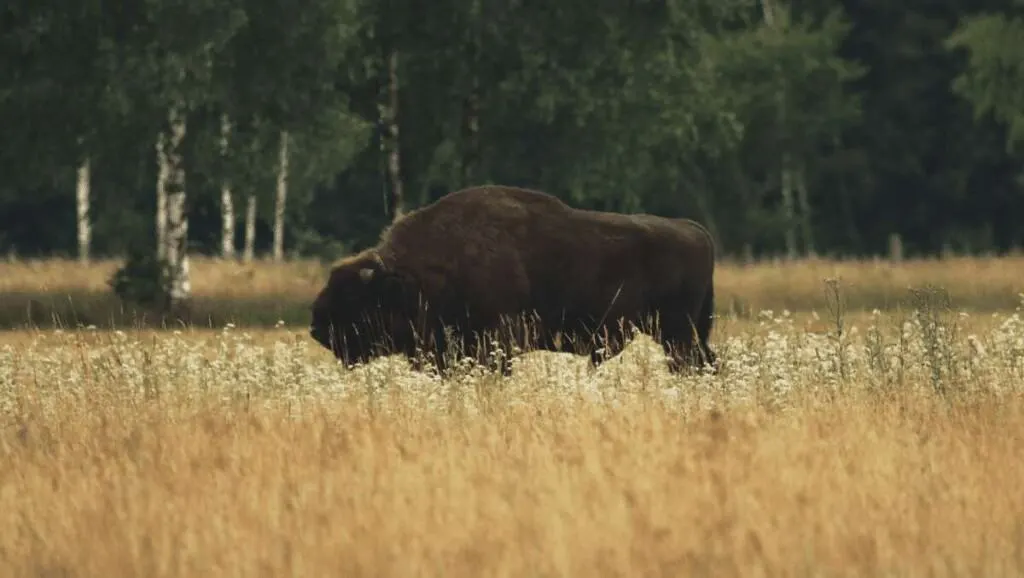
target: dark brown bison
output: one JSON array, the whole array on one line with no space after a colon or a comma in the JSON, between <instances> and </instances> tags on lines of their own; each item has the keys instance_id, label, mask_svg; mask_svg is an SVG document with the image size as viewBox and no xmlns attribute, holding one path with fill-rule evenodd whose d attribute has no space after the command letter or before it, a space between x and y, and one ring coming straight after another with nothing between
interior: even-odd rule
<instances>
[{"instance_id":1,"label":"dark brown bison","mask_svg":"<svg viewBox=\"0 0 1024 578\"><path fill-rule=\"evenodd\" d=\"M454 192L397 220L383 233L378 245L336 263L312 307L311 336L345 363L366 362L375 356L402 353L417 361L430 354L441 371L450 365L449 346L462 346L461 354L489 363L494 343L509 353L513 347L590 354L595 365L621 350L632 325L655 337L665 346L673 372L695 362L717 364L707 341L712 327L714 244L707 230L695 221L644 215L629 215L574 209L550 194L506 186L481 186ZM501 368L508 372L507 357Z\"/></svg>"}]
</instances>

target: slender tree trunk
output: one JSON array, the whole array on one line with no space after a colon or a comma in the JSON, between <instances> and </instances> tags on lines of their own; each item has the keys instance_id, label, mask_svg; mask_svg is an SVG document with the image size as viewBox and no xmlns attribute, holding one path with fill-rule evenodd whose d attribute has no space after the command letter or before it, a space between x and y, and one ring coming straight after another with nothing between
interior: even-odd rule
<instances>
[{"instance_id":1,"label":"slender tree trunk","mask_svg":"<svg viewBox=\"0 0 1024 578\"><path fill-rule=\"evenodd\" d=\"M80 165L77 171L76 202L76 214L78 249L78 259L83 264L87 264L90 259L91 233L90 206L90 190L91 168L90 158L86 157Z\"/></svg>"},{"instance_id":2,"label":"slender tree trunk","mask_svg":"<svg viewBox=\"0 0 1024 578\"><path fill-rule=\"evenodd\" d=\"M382 137L382 146L385 150L387 158L387 173L390 186L387 197L387 204L392 220L397 219L404 213L404 195L400 169L401 163L399 145L398 103L399 89L398 64L398 50L388 50L387 55L387 64L388 76L386 95L378 107L381 120L384 130Z\"/></svg>"},{"instance_id":3,"label":"slender tree trunk","mask_svg":"<svg viewBox=\"0 0 1024 578\"><path fill-rule=\"evenodd\" d=\"M780 180L780 189L784 221L784 235L786 250L786 254L789 259L794 259L798 256L797 241L797 221L795 213L794 192L794 169L790 152L788 139L784 138L781 145ZM788 136L787 113L787 101L785 88L781 88L776 94L778 121L777 133ZM778 15L776 11L778 6L774 0L762 0L763 16L766 24L771 28L776 28Z\"/></svg>"},{"instance_id":4,"label":"slender tree trunk","mask_svg":"<svg viewBox=\"0 0 1024 578\"><path fill-rule=\"evenodd\" d=\"M480 146L480 88L482 68L482 21L483 17L481 0L472 0L472 23L473 31L470 46L470 84L464 105L463 133L464 145L462 168L463 187L478 184L481 155Z\"/></svg>"},{"instance_id":5,"label":"slender tree trunk","mask_svg":"<svg viewBox=\"0 0 1024 578\"><path fill-rule=\"evenodd\" d=\"M284 220L286 207L289 163L289 136L287 131L281 131L280 137L279 160L277 179L277 185L274 214L273 245L273 260L280 262L284 257Z\"/></svg>"},{"instance_id":6,"label":"slender tree trunk","mask_svg":"<svg viewBox=\"0 0 1024 578\"><path fill-rule=\"evenodd\" d=\"M804 248L806 254L813 257L816 253L811 220L811 210L808 193L806 185L806 171L802 163L794 173L794 185L797 195L797 200L799 204L802 241Z\"/></svg>"},{"instance_id":7,"label":"slender tree trunk","mask_svg":"<svg viewBox=\"0 0 1024 578\"><path fill-rule=\"evenodd\" d=\"M235 255L235 216L230 179L225 171L222 182L221 189L222 224L221 234L222 238L221 252L224 259L232 259ZM222 114L221 119L221 129L220 150L222 158L226 162L229 156L229 141L231 129L231 123L227 114Z\"/></svg>"},{"instance_id":8,"label":"slender tree trunk","mask_svg":"<svg viewBox=\"0 0 1024 578\"><path fill-rule=\"evenodd\" d=\"M162 131L158 134L156 143L157 165L157 180L156 191L157 197L155 218L157 259L166 259L167 237L167 183L169 171L168 161L165 149L166 135Z\"/></svg>"},{"instance_id":9,"label":"slender tree trunk","mask_svg":"<svg viewBox=\"0 0 1024 578\"><path fill-rule=\"evenodd\" d=\"M769 27L775 27L775 11L776 7L775 0L762 0L762 11L764 20Z\"/></svg>"},{"instance_id":10,"label":"slender tree trunk","mask_svg":"<svg viewBox=\"0 0 1024 578\"><path fill-rule=\"evenodd\" d=\"M170 284L170 304L173 309L186 301L191 295L189 264L187 252L188 230L188 220L186 210L186 175L181 147L186 133L186 121L181 110L172 107L169 115L170 137L165 151L168 171L165 187L167 200L166 258L169 266Z\"/></svg>"},{"instance_id":11,"label":"slender tree trunk","mask_svg":"<svg viewBox=\"0 0 1024 578\"><path fill-rule=\"evenodd\" d=\"M785 240L787 259L795 259L798 255L796 233L796 224L793 193L793 171L790 156L787 151L783 151L780 176L780 184L783 210L785 219Z\"/></svg>"},{"instance_id":12,"label":"slender tree trunk","mask_svg":"<svg viewBox=\"0 0 1024 578\"><path fill-rule=\"evenodd\" d=\"M480 143L480 110L479 77L474 75L472 94L469 97L467 105L467 125L466 129L467 135L467 150L465 158L463 178L466 186L479 185L481 156Z\"/></svg>"},{"instance_id":13,"label":"slender tree trunk","mask_svg":"<svg viewBox=\"0 0 1024 578\"><path fill-rule=\"evenodd\" d=\"M255 239L256 205L256 199L254 195L249 195L247 198L245 218L245 231L244 240L243 261L250 264L254 258Z\"/></svg>"}]
</instances>

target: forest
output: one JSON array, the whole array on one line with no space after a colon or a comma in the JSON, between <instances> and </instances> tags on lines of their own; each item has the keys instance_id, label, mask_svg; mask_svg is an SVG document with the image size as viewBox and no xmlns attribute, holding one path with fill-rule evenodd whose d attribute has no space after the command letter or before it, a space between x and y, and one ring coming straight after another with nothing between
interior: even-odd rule
<instances>
[{"instance_id":1,"label":"forest","mask_svg":"<svg viewBox=\"0 0 1024 578\"><path fill-rule=\"evenodd\" d=\"M14 258L117 258L141 250L165 259L182 276L188 253L239 259L337 256L372 244L389 219L464 186L491 183L523 186L551 192L578 207L696 218L713 230L723 255L743 258L1004 253L1024 245L1024 154L1024 2L1018 0L895 3L878 0L632 0L626 1L442 0L429 4L404 0L148 0L123 6L95 1L11 3L0 12L0 168L0 251Z\"/></svg>"}]
</instances>

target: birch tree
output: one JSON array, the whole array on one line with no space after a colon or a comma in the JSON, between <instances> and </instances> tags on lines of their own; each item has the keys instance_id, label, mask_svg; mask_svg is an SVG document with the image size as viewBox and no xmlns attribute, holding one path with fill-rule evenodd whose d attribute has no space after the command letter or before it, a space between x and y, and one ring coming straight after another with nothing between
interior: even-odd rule
<instances>
[{"instance_id":1,"label":"birch tree","mask_svg":"<svg viewBox=\"0 0 1024 578\"><path fill-rule=\"evenodd\" d=\"M797 237L797 217L794 199L794 181L799 178L795 173L793 156L787 136L790 126L787 117L787 89L786 82L778 83L774 97L777 117L777 128L782 134L779 164L779 179L784 219L784 233L786 257L792 260L798 256ZM784 9L780 10L778 0L762 0L763 17L774 38L779 39L785 34L788 23L789 13ZM808 207L802 207L801 219L809 222L809 215L802 211Z\"/></svg>"},{"instance_id":2,"label":"birch tree","mask_svg":"<svg viewBox=\"0 0 1024 578\"><path fill-rule=\"evenodd\" d=\"M403 216L404 197L403 182L401 171L399 115L398 107L399 101L399 76L398 72L399 52L395 47L385 48L386 76L385 89L379 104L379 117L383 132L381 141L382 153L386 159L388 191L387 196L387 208L393 221Z\"/></svg>"},{"instance_id":3,"label":"birch tree","mask_svg":"<svg viewBox=\"0 0 1024 578\"><path fill-rule=\"evenodd\" d=\"M784 136L780 139L779 164L779 185L783 208L785 249L787 258L791 260L796 259L800 253L798 234L805 254L814 254L813 234L811 224L811 210L806 185L805 165L797 152L792 150L792 140L789 135L793 129L790 119L789 85L788 78L782 77L786 80L777 84L775 99L777 119L777 129ZM764 21L776 42L785 42L785 36L789 31L790 11L781 3L785 0L762 0L762 10Z\"/></svg>"},{"instance_id":4,"label":"birch tree","mask_svg":"<svg viewBox=\"0 0 1024 578\"><path fill-rule=\"evenodd\" d=\"M483 55L485 50L483 29L485 24L485 17L482 0L471 0L470 11L470 56L468 60L470 82L464 100L462 178L464 187L475 184L480 177L481 165L481 138L480 134L482 89L481 84L481 76L483 72Z\"/></svg>"},{"instance_id":5,"label":"birch tree","mask_svg":"<svg viewBox=\"0 0 1024 578\"><path fill-rule=\"evenodd\" d=\"M221 252L223 259L233 259L235 255L235 216L230 177L225 170L221 180ZM226 113L222 113L220 123L220 154L224 165L228 161L231 127L231 121Z\"/></svg>"},{"instance_id":6,"label":"birch tree","mask_svg":"<svg viewBox=\"0 0 1024 578\"><path fill-rule=\"evenodd\" d=\"M106 64L102 47L110 40L102 7L96 3L81 5L72 10L63 10L47 3L25 3L0 10L0 121L8 150L5 155L17 160L5 164L4 177L10 186L17 188L18 173L34 175L27 180L46 181L49 175L61 174L59 188L67 187L66 208L74 217L74 241L78 260L84 264L91 260L93 239L92 184L96 159L102 159L111 113L104 89L114 81ZM74 176L64 182L64 175Z\"/></svg>"},{"instance_id":7,"label":"birch tree","mask_svg":"<svg viewBox=\"0 0 1024 578\"><path fill-rule=\"evenodd\" d=\"M765 236L780 238L783 252L790 259L815 252L813 219L814 206L810 175L817 161L832 146L838 135L859 116L859 102L845 92L845 84L861 75L864 69L839 57L838 47L848 28L838 9L818 18L797 12L784 0L761 0L761 25L747 29L723 33L707 40L707 49L720 90L729 94L744 130L743 143L735 163L747 173L752 196L742 199L742 205L756 207L747 218L767 229ZM758 206L767 202L779 206L776 218L765 218Z\"/></svg>"},{"instance_id":8,"label":"birch tree","mask_svg":"<svg viewBox=\"0 0 1024 578\"><path fill-rule=\"evenodd\" d=\"M336 122L339 117L354 117L348 110L348 96L337 87L355 37L355 31L360 25L357 0L311 0L299 11L290 0L260 0L258 9L249 10L245 23L231 41L222 57L222 67L227 89L220 105L231 112L235 120L251 129L244 144L233 137L232 154L237 159L232 165L239 179L231 181L233 190L243 187L238 181L244 178L245 209L242 260L251 263L255 253L256 217L260 204L270 208L272 229L271 257L278 262L285 256L286 225L292 204L309 197L308 181L334 174L343 167L324 161L335 156L337 145L328 143L350 139L343 131L354 123ZM268 165L273 167L272 185L267 188L264 179ZM263 204L264 195L252 191L273 188ZM301 142L318 143L319 147L302 147ZM309 167L315 167L316 176L307 175Z\"/></svg>"},{"instance_id":9,"label":"birch tree","mask_svg":"<svg viewBox=\"0 0 1024 578\"><path fill-rule=\"evenodd\" d=\"M376 117L372 119L377 127L385 215L392 221L399 218L404 213L405 197L405 185L402 168L400 118L401 64L408 55L402 52L408 42L403 34L411 14L399 0L387 0L380 2L364 0L360 6L363 24L368 32L365 37L364 54L368 55L367 63L375 89L376 105Z\"/></svg>"},{"instance_id":10,"label":"birch tree","mask_svg":"<svg viewBox=\"0 0 1024 578\"><path fill-rule=\"evenodd\" d=\"M90 160L87 156L82 162L77 170L76 195L76 221L79 261L83 264L89 263L92 232L92 225L90 217L90 197L91 167Z\"/></svg>"},{"instance_id":11,"label":"birch tree","mask_svg":"<svg viewBox=\"0 0 1024 578\"><path fill-rule=\"evenodd\" d=\"M273 260L279 262L284 259L284 237L285 215L287 201L289 157L289 136L287 131L281 131L280 135L274 216L273 239Z\"/></svg>"},{"instance_id":12,"label":"birch tree","mask_svg":"<svg viewBox=\"0 0 1024 578\"><path fill-rule=\"evenodd\" d=\"M257 206L255 194L247 195L244 229L244 237L243 260L246 264L253 262L255 251L255 236L256 228Z\"/></svg>"},{"instance_id":13,"label":"birch tree","mask_svg":"<svg viewBox=\"0 0 1024 578\"><path fill-rule=\"evenodd\" d=\"M167 254L167 225L168 221L167 184L169 176L169 163L166 152L166 132L162 130L157 133L155 149L157 167L156 188L155 238L156 242L155 252L159 260L165 259Z\"/></svg>"},{"instance_id":14,"label":"birch tree","mask_svg":"<svg viewBox=\"0 0 1024 578\"><path fill-rule=\"evenodd\" d=\"M216 102L218 93L213 73L216 56L236 34L245 17L240 0L197 0L185 6L176 0L150 0L129 14L118 13L120 34L119 42L111 46L119 75L116 87L122 101L132 104L135 122L149 130L155 140L157 173L156 180L157 209L154 254L161 267L161 290L166 293L155 300L172 311L180 311L191 297L191 280L188 251L189 237L189 201L186 185L185 146L190 116ZM122 271L140 271L127 265Z\"/></svg>"},{"instance_id":15,"label":"birch tree","mask_svg":"<svg viewBox=\"0 0 1024 578\"><path fill-rule=\"evenodd\" d=\"M168 128L164 158L166 165L166 177L163 188L166 201L166 225L164 257L166 261L170 283L169 296L172 307L185 302L191 295L191 283L188 252L188 217L186 209L186 178L182 147L186 133L187 124L183 104L172 104L168 116Z\"/></svg>"}]
</instances>

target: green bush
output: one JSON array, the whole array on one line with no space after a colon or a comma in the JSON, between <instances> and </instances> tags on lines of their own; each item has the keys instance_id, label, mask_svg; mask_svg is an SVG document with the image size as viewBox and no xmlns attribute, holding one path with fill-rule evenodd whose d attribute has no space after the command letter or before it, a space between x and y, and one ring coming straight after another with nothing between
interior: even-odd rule
<instances>
[{"instance_id":1,"label":"green bush","mask_svg":"<svg viewBox=\"0 0 1024 578\"><path fill-rule=\"evenodd\" d=\"M122 301L165 312L169 311L171 303L170 296L170 278L167 260L156 257L155 252L150 250L132 249L124 265L114 273L108 283L114 292Z\"/></svg>"}]
</instances>

